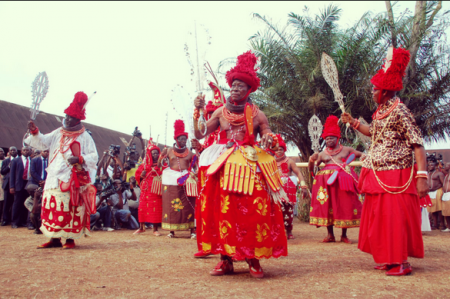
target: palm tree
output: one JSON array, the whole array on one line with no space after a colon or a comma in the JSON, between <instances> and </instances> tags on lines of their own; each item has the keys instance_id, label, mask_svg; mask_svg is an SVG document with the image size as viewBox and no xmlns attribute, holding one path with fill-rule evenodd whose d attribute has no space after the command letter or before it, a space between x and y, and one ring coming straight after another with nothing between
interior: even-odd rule
<instances>
[{"instance_id":1,"label":"palm tree","mask_svg":"<svg viewBox=\"0 0 450 299\"><path fill-rule=\"evenodd\" d=\"M298 146L303 161L307 161L312 151L307 129L308 120L315 113L323 122L329 114L340 115L340 110L333 97L332 91L322 76L320 62L322 52L329 54L335 62L339 73L339 86L345 97L345 110L357 117L362 116L366 121L371 122L371 115L376 107L372 100L370 79L382 64L387 51L395 35L401 46L408 48L415 44L418 35L409 34L417 17L404 13L393 23L387 18L387 14L378 14L366 13L350 28L343 30L336 26L342 11L332 4L312 18L305 6L304 15L292 13L288 14L288 24L283 28L279 28L263 16L257 14L253 16L266 24L268 28L263 32L258 32L250 38L251 47L260 59L260 75L262 88L255 96L255 100L267 115L272 128L280 133L288 140ZM449 61L450 57L448 47L442 39L448 23L444 13L436 26L432 24L422 32L417 54L414 75L409 77L400 96L414 114L426 141L443 139L450 131L450 117L442 117L449 114L448 94L450 86ZM431 9L438 4L428 4L425 14L426 22L430 25L430 19L440 17ZM355 136L350 131L349 136Z\"/></svg>"}]
</instances>

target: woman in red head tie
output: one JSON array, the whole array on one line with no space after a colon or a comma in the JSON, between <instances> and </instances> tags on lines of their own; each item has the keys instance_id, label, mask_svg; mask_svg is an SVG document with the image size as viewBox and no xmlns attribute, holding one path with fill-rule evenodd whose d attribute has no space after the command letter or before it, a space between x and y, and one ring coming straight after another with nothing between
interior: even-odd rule
<instances>
[{"instance_id":1,"label":"woman in red head tie","mask_svg":"<svg viewBox=\"0 0 450 299\"><path fill-rule=\"evenodd\" d=\"M140 227L134 234L143 233L145 230L145 223L149 223L153 224L153 234L156 236L160 236L157 227L161 225L162 215L162 183L161 178L162 172L161 168L157 166L157 164L160 154L160 149L150 138L146 151L145 161L140 165L135 174L136 180L140 187L141 191L139 202L138 215Z\"/></svg>"}]
</instances>

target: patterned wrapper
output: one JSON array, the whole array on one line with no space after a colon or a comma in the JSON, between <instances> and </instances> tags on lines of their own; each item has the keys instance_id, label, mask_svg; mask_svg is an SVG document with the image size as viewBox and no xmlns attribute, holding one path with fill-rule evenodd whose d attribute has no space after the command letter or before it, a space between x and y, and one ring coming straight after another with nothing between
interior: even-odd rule
<instances>
[{"instance_id":1,"label":"patterned wrapper","mask_svg":"<svg viewBox=\"0 0 450 299\"><path fill-rule=\"evenodd\" d=\"M206 253L222 254L232 256L237 260L242 260L246 258L265 258L287 256L287 241L281 208L270 199L266 185L262 186L260 182L265 185L264 178L260 173L256 173L255 187L252 195L244 195L223 190L223 169L206 178L205 172L208 167L202 166L199 172L199 190L202 190L197 202L197 236L199 248Z\"/></svg>"},{"instance_id":2,"label":"patterned wrapper","mask_svg":"<svg viewBox=\"0 0 450 299\"><path fill-rule=\"evenodd\" d=\"M195 209L195 197L189 197L186 195L185 186L163 185L163 192L162 199L163 203L162 208L162 229L172 231L182 231L191 229L195 227L194 221L195 217L194 213Z\"/></svg>"},{"instance_id":3,"label":"patterned wrapper","mask_svg":"<svg viewBox=\"0 0 450 299\"><path fill-rule=\"evenodd\" d=\"M344 228L359 227L361 215L362 203L357 193L353 189L352 191L344 190L339 183L341 176L350 176L342 171L339 174L337 180L332 185L328 185L327 182L328 178L336 171L340 170L340 166L333 164L329 164L317 173L313 182L311 206L310 211L310 224L318 226L328 226L333 225L338 228Z\"/></svg>"},{"instance_id":4,"label":"patterned wrapper","mask_svg":"<svg viewBox=\"0 0 450 299\"><path fill-rule=\"evenodd\" d=\"M79 239L83 234L90 235L90 216L87 212L84 204L77 206L72 205L70 199L70 192L63 192L59 189L52 189L48 190L45 190L43 194L41 214L42 221L41 230L47 238L61 238ZM93 194L95 199L95 191Z\"/></svg>"}]
</instances>

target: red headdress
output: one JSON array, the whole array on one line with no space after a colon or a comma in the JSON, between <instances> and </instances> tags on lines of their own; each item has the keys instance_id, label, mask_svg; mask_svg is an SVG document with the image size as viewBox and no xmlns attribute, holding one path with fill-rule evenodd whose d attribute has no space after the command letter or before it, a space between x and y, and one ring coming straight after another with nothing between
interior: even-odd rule
<instances>
[{"instance_id":1,"label":"red headdress","mask_svg":"<svg viewBox=\"0 0 450 299\"><path fill-rule=\"evenodd\" d=\"M281 135L280 134L276 134L277 138L278 136L278 141L279 147L282 147L286 153L287 150L287 148L286 144L283 139Z\"/></svg>"},{"instance_id":2,"label":"red headdress","mask_svg":"<svg viewBox=\"0 0 450 299\"><path fill-rule=\"evenodd\" d=\"M161 153L160 149L153 141L151 137L146 148L146 151L145 164L150 166L154 163L153 162L157 163L155 162L157 161L153 161L152 156L152 152L153 150L157 150L160 154Z\"/></svg>"},{"instance_id":3,"label":"red headdress","mask_svg":"<svg viewBox=\"0 0 450 299\"><path fill-rule=\"evenodd\" d=\"M212 101L208 101L207 105L205 107L205 111L207 114L212 113L218 108L222 106L222 104L218 105L214 105Z\"/></svg>"},{"instance_id":4,"label":"red headdress","mask_svg":"<svg viewBox=\"0 0 450 299\"><path fill-rule=\"evenodd\" d=\"M83 92L77 92L75 95L73 100L69 107L64 110L64 113L68 115L81 120L85 120L86 119L85 112L85 104L86 104L88 100L88 96Z\"/></svg>"},{"instance_id":5,"label":"red headdress","mask_svg":"<svg viewBox=\"0 0 450 299\"><path fill-rule=\"evenodd\" d=\"M254 69L258 59L251 51L248 51L239 56L238 55L238 60L236 66L228 71L226 74L226 79L229 86L231 87L234 80L240 80L244 82L250 86L250 89L245 99L251 92L255 92L260 86L260 80L258 77L256 72L258 68Z\"/></svg>"},{"instance_id":6,"label":"red headdress","mask_svg":"<svg viewBox=\"0 0 450 299\"><path fill-rule=\"evenodd\" d=\"M395 91L399 91L403 89L403 85L402 78L404 77L406 68L410 60L410 52L402 48L395 49L391 47L389 48L385 63L382 68L371 78L371 83L377 87L384 90Z\"/></svg>"},{"instance_id":7,"label":"red headdress","mask_svg":"<svg viewBox=\"0 0 450 299\"><path fill-rule=\"evenodd\" d=\"M175 141L179 136L186 136L186 138L188 138L188 134L189 133L185 132L185 125L183 121L184 120L176 120L174 126L174 137Z\"/></svg>"},{"instance_id":8,"label":"red headdress","mask_svg":"<svg viewBox=\"0 0 450 299\"><path fill-rule=\"evenodd\" d=\"M341 131L339 126L338 125L338 121L339 121L338 117L334 116L335 115L330 115L326 120L323 132L321 136L322 138L326 138L328 136L334 136L338 138L341 138Z\"/></svg>"}]
</instances>

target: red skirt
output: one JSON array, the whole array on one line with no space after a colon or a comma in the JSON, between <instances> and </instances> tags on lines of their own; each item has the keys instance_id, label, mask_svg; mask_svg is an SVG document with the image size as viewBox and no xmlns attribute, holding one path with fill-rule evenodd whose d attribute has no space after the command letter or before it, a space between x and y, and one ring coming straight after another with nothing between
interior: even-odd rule
<instances>
[{"instance_id":1,"label":"red skirt","mask_svg":"<svg viewBox=\"0 0 450 299\"><path fill-rule=\"evenodd\" d=\"M146 190L142 190L140 195L138 212L139 222L144 223L148 223L157 224L162 222L162 196L151 193L150 187ZM151 186L151 182L149 182L148 186Z\"/></svg>"},{"instance_id":2,"label":"red skirt","mask_svg":"<svg viewBox=\"0 0 450 299\"><path fill-rule=\"evenodd\" d=\"M199 190L202 190L197 202L197 211L196 215L197 225L197 236L200 249L206 253L221 254L232 256L239 261L245 258L265 258L287 256L287 240L284 228L283 214L279 205L273 203L268 193L256 180L252 196L228 192L223 190L223 169L212 176L206 177L205 172L208 166L202 166L199 172ZM260 181L264 183L264 176L257 174Z\"/></svg>"},{"instance_id":3,"label":"red skirt","mask_svg":"<svg viewBox=\"0 0 450 299\"><path fill-rule=\"evenodd\" d=\"M361 173L360 184L363 192L366 192L362 213L359 237L358 248L364 252L372 254L375 262L381 264L398 264L404 262L408 257L424 258L424 250L421 229L421 213L418 195L414 193L416 181L412 181L410 186L406 192L399 194L392 194L385 192L374 178L373 171L363 168ZM397 186L402 186L407 182L411 169L376 172L378 176L386 185Z\"/></svg>"},{"instance_id":4,"label":"red skirt","mask_svg":"<svg viewBox=\"0 0 450 299\"><path fill-rule=\"evenodd\" d=\"M348 228L360 226L362 203L357 193L355 183L352 177L343 171L340 172L336 181L331 185L326 184L328 179L335 171L339 171L340 167L336 165L332 164L326 166L316 174L313 184L311 205L310 212L310 224L318 226L329 226L333 225L338 228ZM352 173L354 177L357 177L355 173Z\"/></svg>"}]
</instances>

